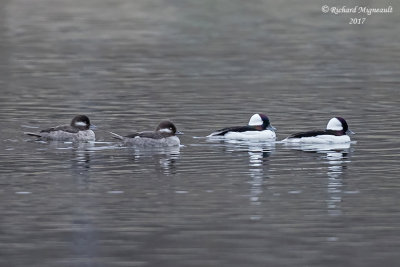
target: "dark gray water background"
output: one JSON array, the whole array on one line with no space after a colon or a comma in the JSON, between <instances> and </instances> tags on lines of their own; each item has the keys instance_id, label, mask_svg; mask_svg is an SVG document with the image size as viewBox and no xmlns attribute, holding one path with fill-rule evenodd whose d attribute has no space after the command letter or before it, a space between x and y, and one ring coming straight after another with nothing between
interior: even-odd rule
<instances>
[{"instance_id":1,"label":"dark gray water background","mask_svg":"<svg viewBox=\"0 0 400 267\"><path fill-rule=\"evenodd\" d=\"M368 16L365 25L348 25L349 15L322 14L320 1L257 1L221 0L217 1L145 0L1 0L0 6L0 266L339 266L397 266L400 260L399 142L400 28L400 6L398 1L359 1L377 7L393 5L393 13ZM280 144L258 144L209 142L202 137L221 127L245 124L255 111L268 114L280 140L297 131L324 127L333 115L346 118L358 142L345 149L305 151ZM183 132L181 149L150 151L116 147L107 131L124 134L139 130L152 130L161 119L172 119ZM69 122L74 114L87 114L98 127L96 144L43 143L31 142L21 133ZM349 1L324 1L331 5L354 5Z\"/></svg>"}]
</instances>

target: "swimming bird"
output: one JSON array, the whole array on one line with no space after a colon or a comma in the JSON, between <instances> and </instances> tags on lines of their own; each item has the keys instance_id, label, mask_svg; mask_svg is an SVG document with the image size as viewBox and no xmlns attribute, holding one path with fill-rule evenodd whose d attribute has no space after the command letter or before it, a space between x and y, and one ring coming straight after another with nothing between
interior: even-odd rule
<instances>
[{"instance_id":1,"label":"swimming bird","mask_svg":"<svg viewBox=\"0 0 400 267\"><path fill-rule=\"evenodd\" d=\"M147 131L139 132L124 136L119 135L111 132L114 138L121 140L125 145L145 147L157 147L180 146L180 139L176 135L184 133L177 131L176 127L171 121L165 120L166 121L161 121L154 131Z\"/></svg>"},{"instance_id":2,"label":"swimming bird","mask_svg":"<svg viewBox=\"0 0 400 267\"><path fill-rule=\"evenodd\" d=\"M42 130L38 133L26 132L24 133L30 136L38 137L39 140L58 141L95 141L95 134L92 129L95 129L95 125L91 125L89 118L85 115L77 115L71 121L70 125L62 125Z\"/></svg>"},{"instance_id":3,"label":"swimming bird","mask_svg":"<svg viewBox=\"0 0 400 267\"><path fill-rule=\"evenodd\" d=\"M294 143L346 143L351 141L349 134L355 134L349 128L347 122L341 117L335 117L330 119L327 125L325 130L316 130L296 133L281 141L285 142Z\"/></svg>"},{"instance_id":4,"label":"swimming bird","mask_svg":"<svg viewBox=\"0 0 400 267\"><path fill-rule=\"evenodd\" d=\"M251 117L247 126L237 126L224 128L216 131L206 137L216 137L229 139L244 140L262 140L271 141L276 139L276 135L275 132L276 128L271 125L268 117L264 114L258 113L260 114L255 114Z\"/></svg>"}]
</instances>

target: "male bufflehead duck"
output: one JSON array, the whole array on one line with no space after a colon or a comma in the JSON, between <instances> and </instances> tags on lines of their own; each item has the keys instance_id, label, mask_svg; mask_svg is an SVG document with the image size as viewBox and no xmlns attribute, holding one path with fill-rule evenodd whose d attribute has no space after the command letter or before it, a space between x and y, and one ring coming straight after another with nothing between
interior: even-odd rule
<instances>
[{"instance_id":1,"label":"male bufflehead duck","mask_svg":"<svg viewBox=\"0 0 400 267\"><path fill-rule=\"evenodd\" d=\"M38 133L25 132L25 134L32 136L39 137L37 138L41 140L56 141L95 141L95 133L91 130L95 128L90 122L88 117L84 115L77 115L71 121L70 125L62 125L43 130Z\"/></svg>"},{"instance_id":2,"label":"male bufflehead duck","mask_svg":"<svg viewBox=\"0 0 400 267\"><path fill-rule=\"evenodd\" d=\"M283 140L284 142L297 143L338 143L336 144L350 142L351 140L348 134L355 134L350 130L349 130L347 122L343 118L339 117L334 117L329 121L325 130L302 132L296 133Z\"/></svg>"},{"instance_id":3,"label":"male bufflehead duck","mask_svg":"<svg viewBox=\"0 0 400 267\"><path fill-rule=\"evenodd\" d=\"M161 147L178 146L180 145L180 141L176 134L183 134L178 131L174 124L170 121L161 121L155 130L156 131L148 131L140 132L124 136L119 135L114 133L110 133L114 136L113 137L117 139L122 140L124 144L129 145L135 146L150 147Z\"/></svg>"},{"instance_id":4,"label":"male bufflehead duck","mask_svg":"<svg viewBox=\"0 0 400 267\"><path fill-rule=\"evenodd\" d=\"M244 126L230 127L215 131L206 137L222 137L227 139L248 140L275 140L276 136L275 132L276 128L271 125L269 120L267 116L263 114L254 114L250 119L248 125Z\"/></svg>"}]
</instances>

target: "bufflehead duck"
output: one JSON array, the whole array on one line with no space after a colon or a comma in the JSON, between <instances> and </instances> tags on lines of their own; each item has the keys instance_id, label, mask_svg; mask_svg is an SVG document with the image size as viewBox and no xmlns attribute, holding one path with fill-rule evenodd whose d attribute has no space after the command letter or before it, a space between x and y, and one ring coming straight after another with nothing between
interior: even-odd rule
<instances>
[{"instance_id":1,"label":"bufflehead duck","mask_svg":"<svg viewBox=\"0 0 400 267\"><path fill-rule=\"evenodd\" d=\"M43 130L38 133L25 132L25 134L32 136L38 137L39 140L58 141L95 141L95 134L92 130L96 126L91 125L90 121L88 117L84 115L77 115L71 121L70 125L62 125Z\"/></svg>"},{"instance_id":2,"label":"bufflehead duck","mask_svg":"<svg viewBox=\"0 0 400 267\"><path fill-rule=\"evenodd\" d=\"M250 119L248 125L244 126L230 127L215 131L206 137L222 137L227 139L248 140L275 140L276 136L275 132L276 128L271 125L269 120L267 116L263 114L254 114Z\"/></svg>"},{"instance_id":3,"label":"bufflehead duck","mask_svg":"<svg viewBox=\"0 0 400 267\"><path fill-rule=\"evenodd\" d=\"M150 147L159 147L178 146L180 145L180 141L176 134L183 134L178 131L174 124L170 121L165 120L159 123L155 131L148 131L140 132L124 136L119 135L111 132L114 138L122 140L124 144L129 145L135 146Z\"/></svg>"},{"instance_id":4,"label":"bufflehead duck","mask_svg":"<svg viewBox=\"0 0 400 267\"><path fill-rule=\"evenodd\" d=\"M283 140L283 142L298 143L338 143L336 144L350 142L351 140L348 134L355 134L350 130L349 130L347 122L343 118L339 117L334 117L329 121L325 130L302 132L296 133Z\"/></svg>"}]
</instances>

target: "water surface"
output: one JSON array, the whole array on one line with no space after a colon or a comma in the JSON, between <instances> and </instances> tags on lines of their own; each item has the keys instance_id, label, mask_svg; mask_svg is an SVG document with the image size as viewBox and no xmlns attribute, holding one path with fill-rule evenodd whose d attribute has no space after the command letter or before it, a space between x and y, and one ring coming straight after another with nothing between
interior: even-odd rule
<instances>
[{"instance_id":1,"label":"water surface","mask_svg":"<svg viewBox=\"0 0 400 267\"><path fill-rule=\"evenodd\" d=\"M347 25L347 17L322 14L320 1L308 0L297 3L269 1L193 1L27 0L8 0L0 2L0 165L0 266L375 266L380 265L395 266L399 261L400 234L399 175L398 161L399 149L400 20L398 4L393 2L394 14L369 16L365 25ZM204 136L221 127L245 124L254 112L268 113L280 141L292 132L324 127L332 116L343 116L357 135L351 138L357 142L345 147L293 147L275 143L209 142ZM135 150L120 146L112 140L109 131L125 134L138 130L152 130L162 119L171 119L185 134L181 139L183 146L177 149ZM22 133L69 122L75 114L87 114L98 127L96 144L33 142Z\"/></svg>"}]
</instances>

